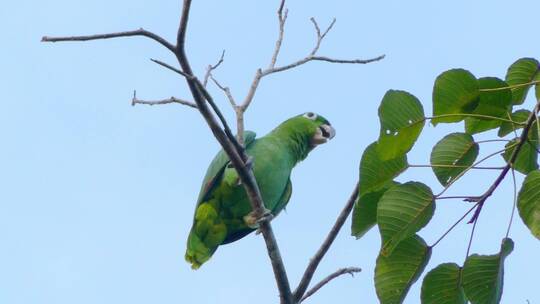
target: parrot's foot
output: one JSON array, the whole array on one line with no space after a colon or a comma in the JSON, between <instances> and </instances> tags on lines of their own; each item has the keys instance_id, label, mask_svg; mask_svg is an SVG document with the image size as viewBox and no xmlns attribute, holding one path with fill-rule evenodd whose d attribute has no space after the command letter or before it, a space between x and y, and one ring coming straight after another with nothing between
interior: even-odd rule
<instances>
[{"instance_id":1,"label":"parrot's foot","mask_svg":"<svg viewBox=\"0 0 540 304\"><path fill-rule=\"evenodd\" d=\"M273 215L270 210L266 209L264 209L263 213L261 216L257 216L254 211L250 212L250 213L243 217L244 223L250 228L254 229L258 229L261 222L264 221L268 221L272 220L274 216Z\"/></svg>"}]
</instances>

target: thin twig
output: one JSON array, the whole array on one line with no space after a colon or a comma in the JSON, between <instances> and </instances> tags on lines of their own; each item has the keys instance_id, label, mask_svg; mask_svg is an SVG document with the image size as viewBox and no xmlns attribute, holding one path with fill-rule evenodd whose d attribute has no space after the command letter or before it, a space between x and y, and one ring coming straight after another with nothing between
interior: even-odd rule
<instances>
[{"instance_id":1,"label":"thin twig","mask_svg":"<svg viewBox=\"0 0 540 304\"><path fill-rule=\"evenodd\" d=\"M175 46L162 37L154 33L147 31L142 28L138 29L138 30L118 32L112 33L92 35L80 36L54 37L43 36L41 40L43 42L71 42L82 41L97 40L124 37L141 36L149 38L159 43L168 49L172 52L176 51L175 50Z\"/></svg>"},{"instance_id":2,"label":"thin twig","mask_svg":"<svg viewBox=\"0 0 540 304\"><path fill-rule=\"evenodd\" d=\"M225 50L223 50L220 58L216 64L212 65L208 65L205 75L203 79L203 86L206 87L209 79L212 75L212 72L216 69L224 62Z\"/></svg>"},{"instance_id":3,"label":"thin twig","mask_svg":"<svg viewBox=\"0 0 540 304\"><path fill-rule=\"evenodd\" d=\"M194 80L194 76L186 73L177 68L173 67L173 66L166 63L162 61L155 59L151 58L150 60L155 63L168 69L176 73L181 75L186 78L192 80Z\"/></svg>"},{"instance_id":4,"label":"thin twig","mask_svg":"<svg viewBox=\"0 0 540 304\"><path fill-rule=\"evenodd\" d=\"M464 218L474 210L477 206L477 204L474 205L474 206L470 208L467 212L454 223L441 237L435 241L433 245L432 245L428 247L433 248L449 234Z\"/></svg>"},{"instance_id":5,"label":"thin twig","mask_svg":"<svg viewBox=\"0 0 540 304\"><path fill-rule=\"evenodd\" d=\"M517 205L517 185L516 180L515 171L516 170L512 169L513 189L513 204L510 218L506 233L505 238L508 238L513 221L514 216L516 207Z\"/></svg>"},{"instance_id":6,"label":"thin twig","mask_svg":"<svg viewBox=\"0 0 540 304\"><path fill-rule=\"evenodd\" d=\"M477 216L474 221L469 240L466 253L465 259L467 259L468 256L469 258L470 251L472 246L472 242L475 234L476 228L478 221L479 216ZM480 208L480 203L478 203L476 207L477 209L475 210L480 210L477 208Z\"/></svg>"},{"instance_id":7,"label":"thin twig","mask_svg":"<svg viewBox=\"0 0 540 304\"><path fill-rule=\"evenodd\" d=\"M315 28L317 36L317 41L315 46L309 55L313 56L317 53L323 40L325 37L333 27L336 22L336 18L333 19L333 20L324 32L321 35L321 31L319 26L317 22L314 17L311 17L310 20L313 24Z\"/></svg>"},{"instance_id":8,"label":"thin twig","mask_svg":"<svg viewBox=\"0 0 540 304\"><path fill-rule=\"evenodd\" d=\"M136 93L135 90L133 95L132 102L132 106L135 106L136 104L151 105L149 106L158 105L170 104L175 103L185 105L196 109L198 108L196 104L190 101L185 100L174 97L174 96L167 99L148 101L150 100L141 100L136 97Z\"/></svg>"},{"instance_id":9,"label":"thin twig","mask_svg":"<svg viewBox=\"0 0 540 304\"><path fill-rule=\"evenodd\" d=\"M277 12L279 24L279 31L278 38L275 43L275 47L274 50L269 66L269 68L273 68L275 66L280 51L284 36L284 31L285 25L288 15L288 9L287 9L283 12L285 4L285 0L282 0L279 7Z\"/></svg>"},{"instance_id":10,"label":"thin twig","mask_svg":"<svg viewBox=\"0 0 540 304\"><path fill-rule=\"evenodd\" d=\"M334 241L346 220L351 212L359 193L359 184L358 182L353 191L343 209L337 218L336 221L322 244L316 253L311 259L306 269L298 286L294 292L294 298L296 302L300 301L303 297L319 264Z\"/></svg>"},{"instance_id":11,"label":"thin twig","mask_svg":"<svg viewBox=\"0 0 540 304\"><path fill-rule=\"evenodd\" d=\"M262 71L261 76L262 77L275 73L285 71L299 66L311 61L323 61L332 63L349 64L366 64L382 60L386 55L381 55L373 58L367 59L354 59L350 60L344 59L337 59L321 56L313 56L309 56L302 59L287 65L266 70Z\"/></svg>"},{"instance_id":12,"label":"thin twig","mask_svg":"<svg viewBox=\"0 0 540 304\"><path fill-rule=\"evenodd\" d=\"M342 268L331 274L322 280L318 283L312 288L308 291L306 293L298 303L302 302L314 294L324 286L330 282L331 281L345 274L349 274L354 277L354 273L356 273L361 272L361 268L355 267L350 267L346 268Z\"/></svg>"},{"instance_id":13,"label":"thin twig","mask_svg":"<svg viewBox=\"0 0 540 304\"><path fill-rule=\"evenodd\" d=\"M225 87L220 84L213 76L214 75L210 75L211 80L213 81L216 86L224 92L226 96L233 108L234 110L237 107L236 102L231 92L229 87Z\"/></svg>"}]
</instances>

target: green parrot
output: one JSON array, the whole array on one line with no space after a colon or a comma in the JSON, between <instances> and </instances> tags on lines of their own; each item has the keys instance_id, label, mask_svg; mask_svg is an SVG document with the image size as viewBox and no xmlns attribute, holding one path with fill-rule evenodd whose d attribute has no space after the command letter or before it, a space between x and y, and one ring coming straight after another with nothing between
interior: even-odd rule
<instances>
[{"instance_id":1,"label":"green parrot","mask_svg":"<svg viewBox=\"0 0 540 304\"><path fill-rule=\"evenodd\" d=\"M185 259L194 269L198 269L202 264L209 260L219 246L233 242L242 238L256 229L257 225L253 219L251 206L237 172L230 162L225 152L221 150L215 157L209 167L203 181L197 203L192 227L188 238ZM334 137L336 131L324 117L309 112L288 119L264 137L255 139L255 133L248 131L243 135L247 154L252 158L253 171L259 187L265 206L272 216L277 216L284 208L291 197L292 187L290 179L291 171L297 163L305 159L310 151L318 145L323 144Z\"/></svg>"}]
</instances>

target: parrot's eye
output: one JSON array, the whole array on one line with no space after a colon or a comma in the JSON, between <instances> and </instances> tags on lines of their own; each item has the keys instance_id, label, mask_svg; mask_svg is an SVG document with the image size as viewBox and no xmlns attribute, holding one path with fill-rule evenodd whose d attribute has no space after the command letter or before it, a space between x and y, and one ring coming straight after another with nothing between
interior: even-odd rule
<instances>
[{"instance_id":1,"label":"parrot's eye","mask_svg":"<svg viewBox=\"0 0 540 304\"><path fill-rule=\"evenodd\" d=\"M305 117L311 120L315 120L317 119L317 115L315 113L311 112L308 112L304 114L304 118Z\"/></svg>"}]
</instances>

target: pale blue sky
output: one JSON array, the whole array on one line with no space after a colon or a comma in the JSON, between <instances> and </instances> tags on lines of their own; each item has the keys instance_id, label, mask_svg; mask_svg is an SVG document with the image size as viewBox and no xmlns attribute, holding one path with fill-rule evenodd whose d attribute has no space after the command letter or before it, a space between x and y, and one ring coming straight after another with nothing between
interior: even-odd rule
<instances>
[{"instance_id":1,"label":"pale blue sky","mask_svg":"<svg viewBox=\"0 0 540 304\"><path fill-rule=\"evenodd\" d=\"M131 107L130 98L135 88L140 98L190 97L182 79L147 60L151 57L174 63L174 58L154 42L138 38L80 43L40 44L41 35L87 34L146 28L173 40L177 27L180 1L112 1L22 0L4 1L0 15L0 30L3 43L0 49L1 85L0 132L3 144L0 153L0 303L12 304L117 303L277 303L278 297L262 238L252 235L218 250L213 259L196 272L182 259L200 181L218 146L197 112L181 106ZM309 258L313 255L349 195L357 179L357 169L362 150L378 136L377 105L387 89L404 89L418 96L425 105L426 113L431 113L431 91L434 78L444 70L459 66L470 70L477 76L504 76L507 66L524 55L540 58L540 47L536 33L540 4L537 0L499 1L293 1L288 2L290 12L280 64L305 56L314 44L314 33L308 17L315 16L324 27L336 16L337 24L321 48L321 54L341 58L367 58L386 53L387 59L364 67L315 63L264 79L246 118L247 127L263 135L286 118L310 110L326 116L338 130L334 141L317 149L293 172L293 196L286 212L273 222L292 285L296 285ZM243 97L256 68L267 65L277 32L275 11L279 1L200 1L194 3L188 37L188 52L195 70L202 75L205 66L216 61L223 48L227 50L226 61L215 75L239 97ZM358 266L365 270L354 278L342 277L318 293L309 303L377 303L372 280L375 259L380 242L375 228L358 242L350 237L349 220L316 274L315 281L343 266ZM516 243L515 252L508 258L503 303L540 303L537 280L528 275L540 273L540 244L517 219L511 233ZM489 201L480 220L472 252L488 254L496 252L505 231L512 202L511 180L507 180ZM470 226L461 225L435 249L428 270L442 262L463 262ZM430 244L467 208L466 202L440 201L432 224L420 233ZM455 127L428 127L410 156L411 163L426 164L433 144ZM496 176L476 172L453 189L453 194L479 194ZM417 169L399 178L425 181L437 192L440 188L429 169ZM233 116L219 90L211 89L229 119ZM420 280L412 289L406 303L418 303ZM480 147L484 154L497 148L493 144Z\"/></svg>"}]
</instances>

